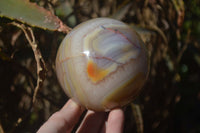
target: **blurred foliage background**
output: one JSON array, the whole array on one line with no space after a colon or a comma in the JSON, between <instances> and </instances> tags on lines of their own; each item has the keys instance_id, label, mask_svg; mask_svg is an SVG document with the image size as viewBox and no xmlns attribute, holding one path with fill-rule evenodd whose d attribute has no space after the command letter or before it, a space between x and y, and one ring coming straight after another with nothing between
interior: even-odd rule
<instances>
[{"instance_id":1,"label":"blurred foliage background","mask_svg":"<svg viewBox=\"0 0 200 133\"><path fill-rule=\"evenodd\" d=\"M101 17L111 17L122 21L133 27L141 36L148 48L150 59L150 71L148 80L141 93L134 102L140 109L142 124L134 114L134 107L128 106L125 111L126 117L124 131L126 133L142 133L139 127L144 128L144 133L200 133L200 37L200 0L148 0L100 0L30 0L59 17L63 23L72 28L78 24L92 18ZM55 73L55 59L58 46L66 34L58 31L50 31L43 29L32 27L37 44L46 65L46 74L45 79L38 91L35 102L33 102L34 89L37 83L37 66L33 52L22 30L12 24L13 21L20 23L19 21L1 17L0 20L0 110L0 133L36 132L43 122L47 120L50 115L61 108L68 99L58 83Z\"/></svg>"}]
</instances>

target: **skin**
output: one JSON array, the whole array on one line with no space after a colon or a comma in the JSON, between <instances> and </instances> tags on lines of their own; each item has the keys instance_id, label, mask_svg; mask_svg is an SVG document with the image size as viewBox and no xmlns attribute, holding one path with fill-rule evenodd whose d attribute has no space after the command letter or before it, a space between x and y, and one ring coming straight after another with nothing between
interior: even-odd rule
<instances>
[{"instance_id":1,"label":"skin","mask_svg":"<svg viewBox=\"0 0 200 133\"><path fill-rule=\"evenodd\" d=\"M108 113L102 112L87 111L87 112L76 132L77 133L121 133L123 132L124 114L122 110L123 109L114 109ZM40 128L37 132L38 133L70 133L79 120L80 116L81 116L85 109L84 109L73 101L69 100L63 107L62 109L52 115Z\"/></svg>"}]
</instances>

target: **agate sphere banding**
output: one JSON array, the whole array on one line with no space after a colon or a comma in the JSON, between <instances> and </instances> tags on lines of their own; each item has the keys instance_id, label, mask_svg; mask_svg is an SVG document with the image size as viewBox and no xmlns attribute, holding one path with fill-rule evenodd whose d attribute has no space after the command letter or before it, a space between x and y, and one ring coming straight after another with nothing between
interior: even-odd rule
<instances>
[{"instance_id":1,"label":"agate sphere banding","mask_svg":"<svg viewBox=\"0 0 200 133\"><path fill-rule=\"evenodd\" d=\"M117 107L121 107L127 104L133 100L140 90L144 83L147 77L148 73L148 58L146 49L144 44L139 37L136 32L127 25L122 22L113 19L105 18L98 18L83 23L74 28L71 33L66 36L62 42L60 46L57 54L56 63L56 70L59 81L66 94L78 103L84 106L89 109L97 111L106 111Z\"/></svg>"}]
</instances>

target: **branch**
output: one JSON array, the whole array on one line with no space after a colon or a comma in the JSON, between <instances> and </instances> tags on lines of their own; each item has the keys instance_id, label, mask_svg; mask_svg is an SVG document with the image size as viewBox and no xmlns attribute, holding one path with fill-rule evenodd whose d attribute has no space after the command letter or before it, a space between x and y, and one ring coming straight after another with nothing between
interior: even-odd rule
<instances>
[{"instance_id":1,"label":"branch","mask_svg":"<svg viewBox=\"0 0 200 133\"><path fill-rule=\"evenodd\" d=\"M32 102L33 103L35 102L37 93L38 91L41 87L46 76L46 72L47 70L45 64L45 63L42 56L37 44L36 45L35 38L35 37L31 28L30 27L26 27L25 25L14 22L12 23L10 23L18 27L24 32L25 36L29 43L33 51L35 58L37 66L37 84L34 90L34 92Z\"/></svg>"}]
</instances>

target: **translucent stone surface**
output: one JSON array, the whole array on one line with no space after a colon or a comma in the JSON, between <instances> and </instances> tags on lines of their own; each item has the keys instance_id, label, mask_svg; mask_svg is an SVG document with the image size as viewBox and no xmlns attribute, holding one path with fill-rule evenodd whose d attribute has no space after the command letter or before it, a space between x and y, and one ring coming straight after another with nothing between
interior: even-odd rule
<instances>
[{"instance_id":1,"label":"translucent stone surface","mask_svg":"<svg viewBox=\"0 0 200 133\"><path fill-rule=\"evenodd\" d=\"M83 23L74 28L71 33L66 36L59 47L56 60L56 70L59 81L66 94L78 103L87 108L97 111L107 111L113 108L121 107L131 102L135 98L145 82L148 74L148 55L144 44L134 30L122 22L113 19L105 18L97 18Z\"/></svg>"}]
</instances>

